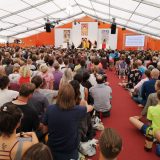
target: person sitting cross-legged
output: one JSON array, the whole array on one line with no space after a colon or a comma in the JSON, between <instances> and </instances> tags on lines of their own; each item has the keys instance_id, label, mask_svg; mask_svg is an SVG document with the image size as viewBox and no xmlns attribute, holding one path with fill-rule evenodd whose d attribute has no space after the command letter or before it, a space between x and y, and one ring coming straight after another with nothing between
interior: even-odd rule
<instances>
[{"instance_id":1,"label":"person sitting cross-legged","mask_svg":"<svg viewBox=\"0 0 160 160\"><path fill-rule=\"evenodd\" d=\"M94 100L94 105L92 106L94 106L96 111L96 115L100 116L100 112L102 112L102 114L104 117L108 117L110 116L111 102L110 102L112 90L109 86L105 84L105 79L103 75L97 75L96 77L97 85L94 86L89 89L89 91Z\"/></svg>"},{"instance_id":2,"label":"person sitting cross-legged","mask_svg":"<svg viewBox=\"0 0 160 160\"><path fill-rule=\"evenodd\" d=\"M130 122L137 128L141 131L142 135L143 133L145 136L151 127L153 131L153 135L158 141L159 143L160 141L160 91L157 91L157 95L158 103L156 106L150 106L148 109L147 118L149 121L149 123L148 124L144 124L142 121L141 123L140 118L142 117L138 116L134 116L129 118ZM160 143L159 145L156 146L160 147Z\"/></svg>"},{"instance_id":3,"label":"person sitting cross-legged","mask_svg":"<svg viewBox=\"0 0 160 160\"><path fill-rule=\"evenodd\" d=\"M75 92L72 86L68 83L66 83L60 87L58 94L57 101L55 105L50 105L47 110L45 115L44 122L45 127L44 128L44 133L48 132L49 133L48 140L48 145L54 158L57 160L68 160L73 159L77 160L78 158L79 135L78 129L80 121L87 113L88 112L92 111L93 107L89 105L84 106L76 105L75 94Z\"/></svg>"},{"instance_id":4,"label":"person sitting cross-legged","mask_svg":"<svg viewBox=\"0 0 160 160\"><path fill-rule=\"evenodd\" d=\"M156 82L158 79L160 74L159 70L155 68L155 70L154 68L151 72L151 79L150 80L143 83L141 90L142 99L142 103L141 103L144 107L146 103L147 101L147 97L148 99L149 94L154 93L155 93L155 87L154 87Z\"/></svg>"}]
</instances>

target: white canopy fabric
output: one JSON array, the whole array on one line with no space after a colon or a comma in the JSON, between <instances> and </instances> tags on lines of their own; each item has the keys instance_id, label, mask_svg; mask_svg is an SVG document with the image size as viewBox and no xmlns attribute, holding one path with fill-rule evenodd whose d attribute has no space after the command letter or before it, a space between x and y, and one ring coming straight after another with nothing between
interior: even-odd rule
<instances>
[{"instance_id":1,"label":"white canopy fabric","mask_svg":"<svg viewBox=\"0 0 160 160\"><path fill-rule=\"evenodd\" d=\"M4 37L8 37L21 38L38 33L44 31L45 18L49 18L51 22L57 19L61 20L58 25L60 25L73 21L86 15L88 15L99 20L107 22L112 22L112 18L116 18L116 23L121 26L124 27L157 37L160 37L160 0L7 0L9 1L0 0L0 36Z\"/></svg>"}]
</instances>

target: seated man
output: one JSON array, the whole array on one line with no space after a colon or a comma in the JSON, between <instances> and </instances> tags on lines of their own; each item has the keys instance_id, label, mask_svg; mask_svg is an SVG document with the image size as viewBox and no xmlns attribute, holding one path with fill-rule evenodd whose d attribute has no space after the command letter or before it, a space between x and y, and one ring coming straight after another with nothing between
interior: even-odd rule
<instances>
[{"instance_id":1,"label":"seated man","mask_svg":"<svg viewBox=\"0 0 160 160\"><path fill-rule=\"evenodd\" d=\"M86 63L84 59L83 58L80 62L80 66L81 66L79 69L78 68L76 72L79 74L83 75L86 71L87 73L86 64Z\"/></svg>"},{"instance_id":2,"label":"seated man","mask_svg":"<svg viewBox=\"0 0 160 160\"><path fill-rule=\"evenodd\" d=\"M0 78L0 107L4 104L8 102L12 101L12 100L17 98L19 94L19 92L11 90L8 89L8 88L10 81L8 77L9 76L4 75L1 75Z\"/></svg>"},{"instance_id":3,"label":"seated man","mask_svg":"<svg viewBox=\"0 0 160 160\"><path fill-rule=\"evenodd\" d=\"M31 105L28 104L28 101L31 97L34 91L35 87L35 85L31 83L24 83L26 84L22 84L20 88L19 95L17 99L11 102L6 103L9 104L13 104L20 109L21 109L21 110L23 114L23 118L21 120L21 126L16 130L18 133L21 132L26 132L37 131L37 130L39 127L39 120L38 115L34 109L33 109Z\"/></svg>"},{"instance_id":4,"label":"seated man","mask_svg":"<svg viewBox=\"0 0 160 160\"><path fill-rule=\"evenodd\" d=\"M134 85L134 89L130 91L131 93L131 95L134 101L138 103L141 103L142 99L141 94L141 89L144 82L149 81L150 77L150 71L148 70L146 70L144 76L143 75L144 78L140 80L142 81L138 82L138 83L135 87Z\"/></svg>"},{"instance_id":5,"label":"seated man","mask_svg":"<svg viewBox=\"0 0 160 160\"><path fill-rule=\"evenodd\" d=\"M89 91L94 100L94 104L93 106L94 106L97 113L99 116L99 112L103 112L102 113L104 117L108 117L110 116L111 102L110 102L112 90L110 87L105 84L104 76L100 75L97 75L96 77L97 85L94 86L89 89Z\"/></svg>"},{"instance_id":6,"label":"seated man","mask_svg":"<svg viewBox=\"0 0 160 160\"><path fill-rule=\"evenodd\" d=\"M158 103L157 93L156 93L151 93L148 97L147 102L141 113L142 116L148 115L147 114L149 106L156 106ZM158 92L160 89L160 80L157 80L155 86L155 88L156 92Z\"/></svg>"},{"instance_id":7,"label":"seated man","mask_svg":"<svg viewBox=\"0 0 160 160\"><path fill-rule=\"evenodd\" d=\"M38 76L33 77L31 81L36 87L36 88L31 98L30 98L28 103L32 105L36 111L39 117L40 121L42 121L44 113L45 113L46 109L49 105L48 99L39 91L41 86L43 82L43 78L42 80L41 76L36 75Z\"/></svg>"},{"instance_id":8,"label":"seated man","mask_svg":"<svg viewBox=\"0 0 160 160\"><path fill-rule=\"evenodd\" d=\"M122 148L122 140L121 138L115 130L110 128L105 128L100 137L99 142L100 155L99 160L115 160L120 152Z\"/></svg>"},{"instance_id":9,"label":"seated man","mask_svg":"<svg viewBox=\"0 0 160 160\"><path fill-rule=\"evenodd\" d=\"M158 69L153 69L151 72L151 79L150 80L143 83L141 90L142 101L142 105L145 106L147 99L149 95L149 94L154 93L155 93L155 86L154 88L156 81L157 81L160 74Z\"/></svg>"}]
</instances>

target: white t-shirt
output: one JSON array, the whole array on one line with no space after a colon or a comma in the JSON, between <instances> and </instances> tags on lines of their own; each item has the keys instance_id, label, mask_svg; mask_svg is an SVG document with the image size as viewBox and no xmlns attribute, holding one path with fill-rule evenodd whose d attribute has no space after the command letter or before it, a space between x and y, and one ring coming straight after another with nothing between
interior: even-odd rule
<instances>
[{"instance_id":1,"label":"white t-shirt","mask_svg":"<svg viewBox=\"0 0 160 160\"><path fill-rule=\"evenodd\" d=\"M80 91L81 97L80 95L81 99L83 99L84 101L85 97L85 89L80 83Z\"/></svg>"},{"instance_id":2,"label":"white t-shirt","mask_svg":"<svg viewBox=\"0 0 160 160\"><path fill-rule=\"evenodd\" d=\"M19 92L11 90L6 89L2 90L0 88L0 107L4 104L11 101L16 98L17 98L17 97L19 94Z\"/></svg>"},{"instance_id":3,"label":"white t-shirt","mask_svg":"<svg viewBox=\"0 0 160 160\"><path fill-rule=\"evenodd\" d=\"M18 84L20 78L20 74L18 73L13 73L9 75L10 83L14 83Z\"/></svg>"},{"instance_id":4,"label":"white t-shirt","mask_svg":"<svg viewBox=\"0 0 160 160\"><path fill-rule=\"evenodd\" d=\"M91 86L95 86L97 83L95 75L92 73L91 75L90 73L89 82L93 85Z\"/></svg>"}]
</instances>

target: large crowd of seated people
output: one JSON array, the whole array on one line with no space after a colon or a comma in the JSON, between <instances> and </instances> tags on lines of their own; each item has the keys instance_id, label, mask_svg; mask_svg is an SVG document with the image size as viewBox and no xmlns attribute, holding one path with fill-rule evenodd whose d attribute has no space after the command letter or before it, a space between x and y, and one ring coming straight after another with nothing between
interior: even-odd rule
<instances>
[{"instance_id":1,"label":"large crowd of seated people","mask_svg":"<svg viewBox=\"0 0 160 160\"><path fill-rule=\"evenodd\" d=\"M120 85L129 91L133 99L142 107L144 107L140 116L131 117L130 121L145 134L149 126L153 128L155 138L159 141L160 122L158 118L160 115L159 98L160 100L159 92L160 84L159 80L160 75L159 53L152 51L134 51L102 50L93 50L75 49L69 50L56 48L49 46L44 46L40 47L30 47L26 48L14 47L1 47L0 50L0 160L5 158L18 160L22 158L24 160L28 157L32 159L43 159L45 153L48 160L52 159L57 160L69 160L71 159L78 160L79 152L79 146L80 142L86 142L94 138L96 134L95 129L92 124L92 116L95 115L100 118L111 116L111 108L112 90L107 80L106 70L108 69L117 75L122 81ZM99 140L100 160L111 159L115 159L121 150L122 146L122 140L116 131L110 128L105 128L102 133ZM141 118L146 116L152 123L148 126L141 122Z\"/></svg>"},{"instance_id":2,"label":"large crowd of seated people","mask_svg":"<svg viewBox=\"0 0 160 160\"><path fill-rule=\"evenodd\" d=\"M139 115L133 116L129 118L130 122L137 128L147 137L148 135L153 137L153 142L157 142L156 151L157 155L160 156L160 143L159 145L160 139L160 101L159 103L160 98L159 94L160 76L160 66L159 68L160 62L160 52L148 50L149 51L136 51L124 52L126 53L120 55L119 59L115 62L116 73L121 80L122 80L119 84L127 90L129 90L129 92L132 98L138 105L138 107L143 107L142 111ZM152 147L151 143L149 147Z\"/></svg>"}]
</instances>

